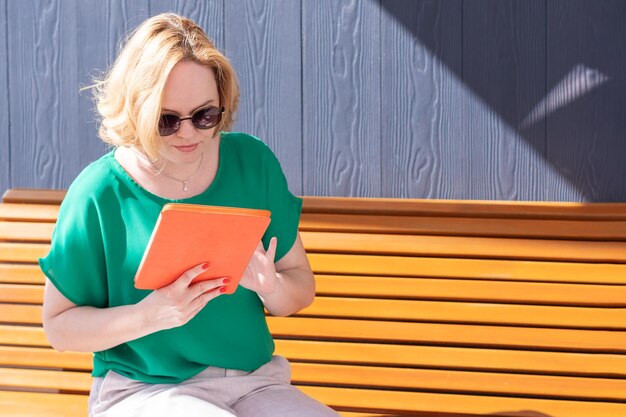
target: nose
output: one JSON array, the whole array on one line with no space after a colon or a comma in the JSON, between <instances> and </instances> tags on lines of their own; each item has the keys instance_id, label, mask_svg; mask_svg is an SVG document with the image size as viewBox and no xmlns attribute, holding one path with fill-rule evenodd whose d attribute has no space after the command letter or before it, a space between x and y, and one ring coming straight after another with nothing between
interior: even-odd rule
<instances>
[{"instance_id":1,"label":"nose","mask_svg":"<svg viewBox=\"0 0 626 417\"><path fill-rule=\"evenodd\" d=\"M195 133L195 129L196 129L191 120L191 116L187 118L182 118L181 120L181 124L178 131L177 130L177 135L182 138L188 138L192 137Z\"/></svg>"}]
</instances>

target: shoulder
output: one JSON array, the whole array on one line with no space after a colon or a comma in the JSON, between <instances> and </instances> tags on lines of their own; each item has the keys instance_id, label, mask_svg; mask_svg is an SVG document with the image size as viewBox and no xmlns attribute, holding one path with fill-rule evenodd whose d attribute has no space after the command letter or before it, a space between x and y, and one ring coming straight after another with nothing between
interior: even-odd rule
<instances>
[{"instance_id":1,"label":"shoulder","mask_svg":"<svg viewBox=\"0 0 626 417\"><path fill-rule=\"evenodd\" d=\"M274 155L268 145L259 138L242 132L221 132L222 140L226 141L244 155L250 157L266 157Z\"/></svg>"},{"instance_id":2,"label":"shoulder","mask_svg":"<svg viewBox=\"0 0 626 417\"><path fill-rule=\"evenodd\" d=\"M111 152L104 155L100 158L92 162L83 169L70 185L63 201L62 208L71 206L76 208L83 209L88 206L92 207L104 198L114 187L114 181L115 177L112 172L112 168L110 159L114 156Z\"/></svg>"},{"instance_id":3,"label":"shoulder","mask_svg":"<svg viewBox=\"0 0 626 417\"><path fill-rule=\"evenodd\" d=\"M282 174L282 170L281 165L277 157L268 145L260 139L254 136L245 133L237 132L222 133L222 140L228 141L229 147L233 152L239 163L243 165L247 170L251 170L257 173L264 172L270 175L278 175Z\"/></svg>"}]
</instances>

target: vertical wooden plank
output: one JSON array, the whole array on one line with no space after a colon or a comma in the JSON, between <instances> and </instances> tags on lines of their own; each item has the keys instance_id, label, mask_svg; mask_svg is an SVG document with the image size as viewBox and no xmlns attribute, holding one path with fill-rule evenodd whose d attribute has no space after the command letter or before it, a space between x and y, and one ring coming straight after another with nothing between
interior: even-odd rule
<instances>
[{"instance_id":1,"label":"vertical wooden plank","mask_svg":"<svg viewBox=\"0 0 626 417\"><path fill-rule=\"evenodd\" d=\"M216 46L222 51L224 47L224 0L205 0L201 1L189 0L149 0L150 4L149 11L150 17L165 12L173 12L189 18L193 20L206 32L207 36L214 41Z\"/></svg>"},{"instance_id":2,"label":"vertical wooden plank","mask_svg":"<svg viewBox=\"0 0 626 417\"><path fill-rule=\"evenodd\" d=\"M10 179L10 159L9 112L8 87L9 83L8 62L9 57L7 49L8 35L7 8L7 0L0 0L0 197L5 190L11 186Z\"/></svg>"},{"instance_id":3,"label":"vertical wooden plank","mask_svg":"<svg viewBox=\"0 0 626 417\"><path fill-rule=\"evenodd\" d=\"M357 196L369 197L382 195L381 184L381 148L384 144L381 136L380 111L380 8L377 1L349 1L322 0L303 2L303 87L304 195Z\"/></svg>"},{"instance_id":4,"label":"vertical wooden plank","mask_svg":"<svg viewBox=\"0 0 626 417\"><path fill-rule=\"evenodd\" d=\"M463 39L463 80L476 96L465 108L468 124L467 131L472 145L471 159L470 197L476 199L535 200L545 200L545 177L550 171L545 165L545 122L543 116L526 128L521 127L522 122L545 96L545 0L486 0L479 2L464 2Z\"/></svg>"},{"instance_id":5,"label":"vertical wooden plank","mask_svg":"<svg viewBox=\"0 0 626 417\"><path fill-rule=\"evenodd\" d=\"M92 85L94 76L101 76L114 62L126 35L148 17L148 0L128 0L124 1L108 0L109 1L87 2L81 1L77 3L78 24L78 37L81 41L77 42L78 54L78 76L81 87ZM79 151L79 167L70 167L72 172L96 159L111 148L99 139L97 135L99 117L96 112L91 89L80 92L79 103L79 110L80 130L78 138L70 138ZM70 87L78 91L77 86Z\"/></svg>"},{"instance_id":6,"label":"vertical wooden plank","mask_svg":"<svg viewBox=\"0 0 626 417\"><path fill-rule=\"evenodd\" d=\"M548 2L548 54L547 73L548 85L547 110L548 159L557 168L562 177L559 181L551 182L549 187L556 190L558 199L596 201L626 201L626 118L623 113L626 108L626 3L621 0L606 0L595 2L583 0L556 0Z\"/></svg>"},{"instance_id":7,"label":"vertical wooden plank","mask_svg":"<svg viewBox=\"0 0 626 417\"><path fill-rule=\"evenodd\" d=\"M8 49L12 52L8 67L12 77L9 89L10 104L11 174L13 187L40 187L53 188L66 187L74 176L70 167L78 166L78 153L72 140L79 140L78 101L76 10L69 2L55 1L34 1L22 2L8 1L8 41Z\"/></svg>"},{"instance_id":8,"label":"vertical wooden plank","mask_svg":"<svg viewBox=\"0 0 626 417\"><path fill-rule=\"evenodd\" d=\"M461 113L458 98L464 89L459 80L462 69L462 0L441 2L436 0L397 0L382 2L381 31L381 96L382 106L381 117L383 142L382 147L382 188L384 197L411 198L461 198L468 189L469 173L469 162L462 156L467 155L469 143L463 133L461 121L455 116Z\"/></svg>"},{"instance_id":9,"label":"vertical wooden plank","mask_svg":"<svg viewBox=\"0 0 626 417\"><path fill-rule=\"evenodd\" d=\"M302 165L301 54L301 1L281 0L268 2L264 0L241 0L236 2L230 1L226 3L225 25L226 53L236 69L240 80L241 96L238 119L233 129L253 134L267 143L277 156L289 181L291 191L296 194L302 194Z\"/></svg>"}]
</instances>

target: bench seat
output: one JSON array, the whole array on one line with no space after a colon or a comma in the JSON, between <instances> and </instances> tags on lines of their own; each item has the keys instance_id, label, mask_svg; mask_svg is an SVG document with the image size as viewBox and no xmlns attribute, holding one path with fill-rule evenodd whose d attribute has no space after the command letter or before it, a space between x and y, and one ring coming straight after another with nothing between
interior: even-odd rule
<instances>
[{"instance_id":1,"label":"bench seat","mask_svg":"<svg viewBox=\"0 0 626 417\"><path fill-rule=\"evenodd\" d=\"M314 304L291 317L267 317L278 351L292 362L293 384L348 417L492 415L538 417L613 417L626 415L626 203L552 203L454 201L305 197L300 232L316 277L317 295ZM37 258L46 254L64 191L42 190L8 190L0 207L0 416L86 416L92 355L81 352L57 352L50 347L41 325L44 276L36 265Z\"/></svg>"}]
</instances>

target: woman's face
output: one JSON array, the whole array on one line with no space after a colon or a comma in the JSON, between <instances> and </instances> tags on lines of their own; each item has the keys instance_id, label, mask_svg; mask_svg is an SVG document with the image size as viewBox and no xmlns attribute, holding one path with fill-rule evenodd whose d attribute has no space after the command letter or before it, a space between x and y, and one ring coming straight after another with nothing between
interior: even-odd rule
<instances>
[{"instance_id":1,"label":"woman's face","mask_svg":"<svg viewBox=\"0 0 626 417\"><path fill-rule=\"evenodd\" d=\"M190 116L198 109L210 106L220 107L217 85L213 70L191 61L181 61L174 66L167 79L161 104L163 113L175 114L182 118ZM197 162L203 152L207 152L209 143L216 134L215 128L204 130L195 128L189 119L182 121L177 132L168 136L161 136L162 142L159 151L160 155L167 163L181 166Z\"/></svg>"}]
</instances>

